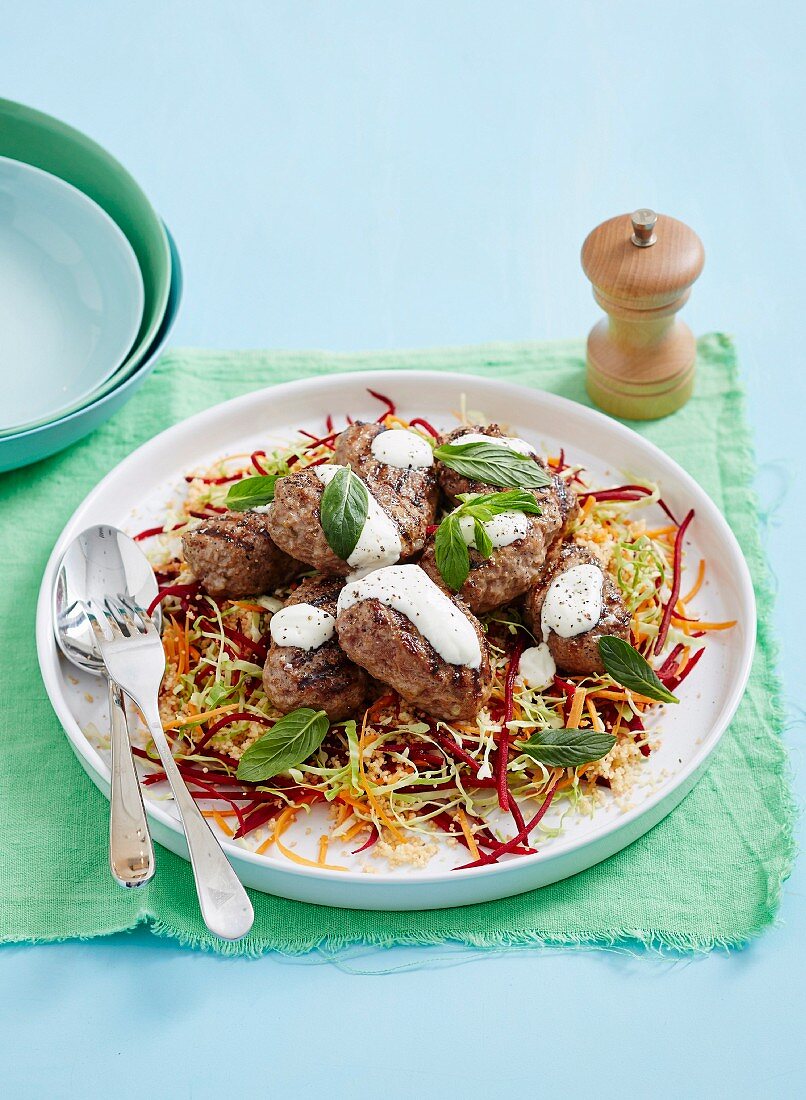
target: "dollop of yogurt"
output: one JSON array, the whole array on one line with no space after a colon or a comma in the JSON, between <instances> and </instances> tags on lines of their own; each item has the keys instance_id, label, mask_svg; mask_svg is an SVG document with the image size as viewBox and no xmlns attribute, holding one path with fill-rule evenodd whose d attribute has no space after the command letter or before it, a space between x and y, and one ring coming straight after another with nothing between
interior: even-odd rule
<instances>
[{"instance_id":1,"label":"dollop of yogurt","mask_svg":"<svg viewBox=\"0 0 806 1100\"><path fill-rule=\"evenodd\" d=\"M401 565L376 569L359 580L346 584L338 597L338 611L342 612L362 600L377 599L380 603L405 615L430 644L441 658L449 664L460 665L475 669L480 668L482 655L479 639L471 622L418 565Z\"/></svg>"},{"instance_id":2,"label":"dollop of yogurt","mask_svg":"<svg viewBox=\"0 0 806 1100\"><path fill-rule=\"evenodd\" d=\"M495 437L476 432L469 432L451 441L456 445L478 442L489 443L506 447L522 455L535 455L539 452L526 441L518 437Z\"/></svg>"},{"instance_id":3,"label":"dollop of yogurt","mask_svg":"<svg viewBox=\"0 0 806 1100\"><path fill-rule=\"evenodd\" d=\"M270 624L271 639L279 646L293 646L308 651L318 649L334 636L336 620L333 615L309 603L298 603L283 608L273 615Z\"/></svg>"},{"instance_id":4,"label":"dollop of yogurt","mask_svg":"<svg viewBox=\"0 0 806 1100\"><path fill-rule=\"evenodd\" d=\"M504 547L527 536L529 529L529 520L525 512L507 511L494 516L490 521L484 522L483 526L487 533L494 549ZM459 518L459 524L464 542L469 546L476 548L475 539L475 525L472 516L464 516Z\"/></svg>"},{"instance_id":5,"label":"dollop of yogurt","mask_svg":"<svg viewBox=\"0 0 806 1100\"><path fill-rule=\"evenodd\" d=\"M400 469L423 469L431 467L434 462L432 448L425 439L411 431L404 429L390 429L378 433L373 440L371 446L371 453L377 461Z\"/></svg>"},{"instance_id":6,"label":"dollop of yogurt","mask_svg":"<svg viewBox=\"0 0 806 1100\"><path fill-rule=\"evenodd\" d=\"M556 665L548 646L544 641L538 645L526 648L521 655L518 673L519 677L526 687L542 691L552 685L556 671Z\"/></svg>"},{"instance_id":7,"label":"dollop of yogurt","mask_svg":"<svg viewBox=\"0 0 806 1100\"><path fill-rule=\"evenodd\" d=\"M544 641L551 631L563 638L575 637L592 629L598 622L602 614L603 598L602 590L604 577L601 568L596 565L586 563L574 566L560 573L550 584L541 612L541 624Z\"/></svg>"},{"instance_id":8,"label":"dollop of yogurt","mask_svg":"<svg viewBox=\"0 0 806 1100\"><path fill-rule=\"evenodd\" d=\"M399 529L392 519L377 502L368 488L368 509L367 516L357 544L346 563L353 568L354 576L359 576L377 567L391 565L399 560L402 549ZM322 484L328 484L340 469L345 468L337 464L325 464L314 469Z\"/></svg>"}]
</instances>

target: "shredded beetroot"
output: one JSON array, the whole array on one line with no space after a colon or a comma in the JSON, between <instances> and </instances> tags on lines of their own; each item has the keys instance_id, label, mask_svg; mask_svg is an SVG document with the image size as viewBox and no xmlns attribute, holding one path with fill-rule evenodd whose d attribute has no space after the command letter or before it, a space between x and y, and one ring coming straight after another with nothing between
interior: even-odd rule
<instances>
[{"instance_id":1,"label":"shredded beetroot","mask_svg":"<svg viewBox=\"0 0 806 1100\"><path fill-rule=\"evenodd\" d=\"M225 626L223 629L225 636L239 647L240 651L240 656L245 659L251 655L255 659L255 663L260 663L266 660L268 645L264 639L259 643L254 642L244 634L233 627Z\"/></svg>"},{"instance_id":2,"label":"shredded beetroot","mask_svg":"<svg viewBox=\"0 0 806 1100\"><path fill-rule=\"evenodd\" d=\"M512 801L508 787L507 774L509 755L510 735L507 724L512 720L514 705L514 686L524 645L523 637L518 637L508 663L505 682L504 706L496 760L496 775L499 805L502 810L508 811Z\"/></svg>"},{"instance_id":3,"label":"shredded beetroot","mask_svg":"<svg viewBox=\"0 0 806 1100\"><path fill-rule=\"evenodd\" d=\"M192 583L171 585L166 587L161 590L148 607L147 612L149 616L153 614L154 609L165 599L172 596L182 597L186 598L196 596L200 587L199 582L190 582Z\"/></svg>"},{"instance_id":4,"label":"shredded beetroot","mask_svg":"<svg viewBox=\"0 0 806 1100\"><path fill-rule=\"evenodd\" d=\"M371 396L386 405L387 409L382 415L378 417L378 422L380 423L389 415L396 415L396 407L389 397L378 392L368 388L367 391Z\"/></svg>"},{"instance_id":5,"label":"shredded beetroot","mask_svg":"<svg viewBox=\"0 0 806 1100\"><path fill-rule=\"evenodd\" d=\"M661 667L657 671L658 678L662 680L666 677L671 675L676 666L677 660L684 647L682 643L678 643L672 650Z\"/></svg>"},{"instance_id":6,"label":"shredded beetroot","mask_svg":"<svg viewBox=\"0 0 806 1100\"><path fill-rule=\"evenodd\" d=\"M254 469L256 470L258 475L264 476L268 475L268 471L264 468L259 460L267 457L265 451L259 450L252 453L250 457L250 461Z\"/></svg>"},{"instance_id":7,"label":"shredded beetroot","mask_svg":"<svg viewBox=\"0 0 806 1100\"><path fill-rule=\"evenodd\" d=\"M186 526L185 522L174 525L166 531L163 526L149 528L138 533L133 536L134 541L140 541L158 535L171 533Z\"/></svg>"},{"instance_id":8,"label":"shredded beetroot","mask_svg":"<svg viewBox=\"0 0 806 1100\"><path fill-rule=\"evenodd\" d=\"M334 430L334 423L333 419L332 414L328 413L326 420L326 431L331 434Z\"/></svg>"},{"instance_id":9,"label":"shredded beetroot","mask_svg":"<svg viewBox=\"0 0 806 1100\"><path fill-rule=\"evenodd\" d=\"M266 804L262 805L245 816L238 829L234 834L233 839L238 839L247 835L276 817L279 811L281 803L277 800L272 804Z\"/></svg>"},{"instance_id":10,"label":"shredded beetroot","mask_svg":"<svg viewBox=\"0 0 806 1100\"><path fill-rule=\"evenodd\" d=\"M451 737L435 730L431 730L432 736L448 755L452 756L469 766L475 775L478 771L481 765L474 758Z\"/></svg>"},{"instance_id":11,"label":"shredded beetroot","mask_svg":"<svg viewBox=\"0 0 806 1100\"><path fill-rule=\"evenodd\" d=\"M255 722L261 725L269 727L273 726L274 722L265 716L243 711L235 711L224 716L207 729L203 737L195 746L195 753L199 753L215 735L228 726L236 722L246 721Z\"/></svg>"},{"instance_id":12,"label":"shredded beetroot","mask_svg":"<svg viewBox=\"0 0 806 1100\"><path fill-rule=\"evenodd\" d=\"M204 484L209 485L221 485L236 481L241 479L242 475L240 472L231 475L216 477L203 477L199 475L185 475L185 481L189 483L195 481L199 481Z\"/></svg>"},{"instance_id":13,"label":"shredded beetroot","mask_svg":"<svg viewBox=\"0 0 806 1100\"><path fill-rule=\"evenodd\" d=\"M664 512L671 520L676 526L681 526L670 509L662 498L658 500L658 504Z\"/></svg>"},{"instance_id":14,"label":"shredded beetroot","mask_svg":"<svg viewBox=\"0 0 806 1100\"><path fill-rule=\"evenodd\" d=\"M548 810L562 776L560 776L549 789L540 808L531 820L510 840L500 845L495 849L481 856L477 861L453 869L458 870L495 863L503 854L513 854L513 849L518 848L524 841L528 841L529 835L534 829Z\"/></svg>"},{"instance_id":15,"label":"shredded beetroot","mask_svg":"<svg viewBox=\"0 0 806 1100\"><path fill-rule=\"evenodd\" d=\"M217 515L227 513L227 508L215 506L208 504L203 511L190 510L189 513L192 517L200 519L208 519L213 518Z\"/></svg>"},{"instance_id":16,"label":"shredded beetroot","mask_svg":"<svg viewBox=\"0 0 806 1100\"><path fill-rule=\"evenodd\" d=\"M683 540L687 529L694 517L694 510L691 509L678 528L675 539L673 557L673 571L671 591L669 599L665 607L658 635L652 652L657 656L661 652L665 643L675 606L680 595Z\"/></svg>"},{"instance_id":17,"label":"shredded beetroot","mask_svg":"<svg viewBox=\"0 0 806 1100\"><path fill-rule=\"evenodd\" d=\"M706 650L700 648L692 657L681 674L672 677L665 681L665 685L669 690L674 691L687 677L698 663Z\"/></svg>"},{"instance_id":18,"label":"shredded beetroot","mask_svg":"<svg viewBox=\"0 0 806 1100\"><path fill-rule=\"evenodd\" d=\"M366 842L357 849L352 851L353 856L359 854L371 848L378 840L380 835L375 825L373 823L370 830L370 835Z\"/></svg>"},{"instance_id":19,"label":"shredded beetroot","mask_svg":"<svg viewBox=\"0 0 806 1100\"><path fill-rule=\"evenodd\" d=\"M310 449L314 445L318 446L323 445L332 451L335 449L333 441L336 437L336 433L332 433L328 437L318 438L313 434L300 428L298 433L312 441L312 445L305 449Z\"/></svg>"},{"instance_id":20,"label":"shredded beetroot","mask_svg":"<svg viewBox=\"0 0 806 1100\"><path fill-rule=\"evenodd\" d=\"M420 427L435 439L438 440L441 438L440 433L425 419L418 417L409 421L409 425Z\"/></svg>"},{"instance_id":21,"label":"shredded beetroot","mask_svg":"<svg viewBox=\"0 0 806 1100\"><path fill-rule=\"evenodd\" d=\"M429 536L436 533L439 527L439 524L431 524L426 526L426 535Z\"/></svg>"}]
</instances>

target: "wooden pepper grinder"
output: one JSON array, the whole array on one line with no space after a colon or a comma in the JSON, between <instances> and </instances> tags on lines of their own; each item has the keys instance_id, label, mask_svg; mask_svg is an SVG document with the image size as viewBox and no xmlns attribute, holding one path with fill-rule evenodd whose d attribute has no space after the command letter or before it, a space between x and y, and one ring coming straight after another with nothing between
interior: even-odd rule
<instances>
[{"instance_id":1,"label":"wooden pepper grinder","mask_svg":"<svg viewBox=\"0 0 806 1100\"><path fill-rule=\"evenodd\" d=\"M593 285L594 298L608 315L591 330L587 345L587 390L593 401L607 412L623 418L656 419L675 411L689 399L694 385L696 342L691 330L675 316L689 297L691 287L702 271L705 253L699 237L684 223L645 208L603 222L588 235L581 250L582 267Z\"/></svg>"}]
</instances>

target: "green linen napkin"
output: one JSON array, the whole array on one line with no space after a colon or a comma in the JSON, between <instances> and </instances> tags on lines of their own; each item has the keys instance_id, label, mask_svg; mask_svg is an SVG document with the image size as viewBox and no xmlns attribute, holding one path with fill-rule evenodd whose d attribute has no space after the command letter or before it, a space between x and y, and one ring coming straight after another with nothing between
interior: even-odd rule
<instances>
[{"instance_id":1,"label":"green linen napkin","mask_svg":"<svg viewBox=\"0 0 806 1100\"><path fill-rule=\"evenodd\" d=\"M160 847L156 879L142 890L125 892L113 883L107 867L107 803L80 768L51 709L39 675L34 642L35 604L42 571L59 531L99 478L141 443L173 423L222 400L273 383L348 370L414 368L479 373L549 390L587 404L583 383L584 348L581 343L498 345L458 349L360 354L176 351L162 358L149 381L113 420L65 453L0 478L0 498L6 536L0 614L0 649L6 661L0 735L0 940L40 942L109 934L150 920L155 931L193 946L252 956L271 950L293 953L358 943L378 944L455 942L484 948L511 945L572 944L610 945L628 940L685 951L743 944L772 921L793 856L793 808L782 741L781 688L774 669L775 645L771 631L771 592L759 537L752 485L754 461L733 346L725 336L711 334L700 341L697 393L683 410L660 422L633 425L692 472L727 516L746 555L755 583L759 612L758 644L748 692L706 775L678 808L650 832L613 858L567 881L511 899L445 911L380 913L323 908L251 892L256 916L253 932L239 944L224 944L210 936L200 920L189 864Z\"/></svg>"}]
</instances>

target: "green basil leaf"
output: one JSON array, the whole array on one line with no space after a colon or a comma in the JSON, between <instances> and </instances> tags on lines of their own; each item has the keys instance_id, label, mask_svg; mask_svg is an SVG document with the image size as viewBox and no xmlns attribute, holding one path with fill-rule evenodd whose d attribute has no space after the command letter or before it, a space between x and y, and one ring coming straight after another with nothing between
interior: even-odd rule
<instances>
[{"instance_id":1,"label":"green basil leaf","mask_svg":"<svg viewBox=\"0 0 806 1100\"><path fill-rule=\"evenodd\" d=\"M483 559L487 559L493 554L493 546L489 535L486 530L482 521L477 518L474 521L474 541L476 549Z\"/></svg>"},{"instance_id":2,"label":"green basil leaf","mask_svg":"<svg viewBox=\"0 0 806 1100\"><path fill-rule=\"evenodd\" d=\"M621 686L651 699L669 703L678 703L679 699L666 688L643 656L628 642L616 636L605 636L599 639L598 648L607 673Z\"/></svg>"},{"instance_id":3,"label":"green basil leaf","mask_svg":"<svg viewBox=\"0 0 806 1100\"><path fill-rule=\"evenodd\" d=\"M484 483L507 488L541 488L550 485L550 475L531 456L520 454L508 447L494 443L473 442L462 444L443 444L434 449L434 458L461 475Z\"/></svg>"},{"instance_id":4,"label":"green basil leaf","mask_svg":"<svg viewBox=\"0 0 806 1100\"><path fill-rule=\"evenodd\" d=\"M497 493L487 494L460 494L458 499L462 502L459 511L463 514L469 514L480 519L485 522L495 515L510 511L519 511L526 514L541 515L541 509L532 493L524 490L516 489Z\"/></svg>"},{"instance_id":5,"label":"green basil leaf","mask_svg":"<svg viewBox=\"0 0 806 1100\"><path fill-rule=\"evenodd\" d=\"M329 730L329 721L324 711L316 711L310 708L300 708L285 715L266 733L243 753L238 765L237 778L252 783L261 782L304 762L318 749Z\"/></svg>"},{"instance_id":6,"label":"green basil leaf","mask_svg":"<svg viewBox=\"0 0 806 1100\"><path fill-rule=\"evenodd\" d=\"M226 507L234 511L243 511L271 503L274 499L276 483L278 479L278 475L263 475L246 478L235 483L229 488L225 502Z\"/></svg>"},{"instance_id":7,"label":"green basil leaf","mask_svg":"<svg viewBox=\"0 0 806 1100\"><path fill-rule=\"evenodd\" d=\"M461 589L469 573L470 567L469 551L463 536L457 515L453 513L444 519L436 532L434 549L437 567L446 584L454 591Z\"/></svg>"},{"instance_id":8,"label":"green basil leaf","mask_svg":"<svg viewBox=\"0 0 806 1100\"><path fill-rule=\"evenodd\" d=\"M593 730L565 729L547 729L533 735L527 742L517 744L518 749L537 762L550 767L576 767L603 758L612 749L616 741L614 736Z\"/></svg>"},{"instance_id":9,"label":"green basil leaf","mask_svg":"<svg viewBox=\"0 0 806 1100\"><path fill-rule=\"evenodd\" d=\"M362 480L348 467L341 468L323 490L320 506L320 520L325 537L331 549L342 561L347 561L357 545L368 514L368 491Z\"/></svg>"}]
</instances>

